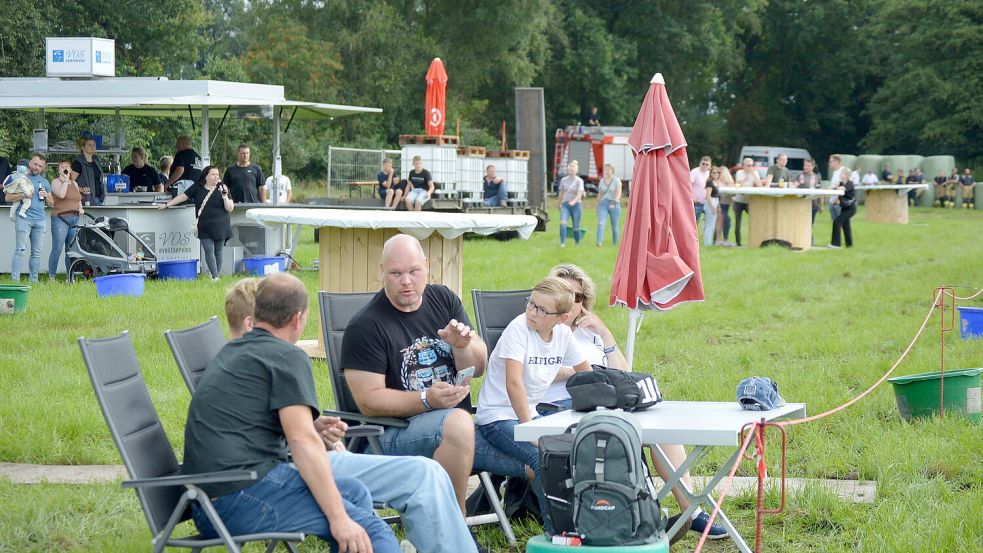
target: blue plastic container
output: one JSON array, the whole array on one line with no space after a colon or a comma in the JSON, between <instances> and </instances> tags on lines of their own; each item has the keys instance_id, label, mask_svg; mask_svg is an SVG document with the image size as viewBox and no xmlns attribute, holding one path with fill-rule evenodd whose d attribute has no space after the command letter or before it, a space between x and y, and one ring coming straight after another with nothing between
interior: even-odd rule
<instances>
[{"instance_id":1,"label":"blue plastic container","mask_svg":"<svg viewBox=\"0 0 983 553\"><path fill-rule=\"evenodd\" d=\"M243 266L246 272L255 275L262 276L285 271L287 259L284 257L252 257L243 259Z\"/></svg>"},{"instance_id":2,"label":"blue plastic container","mask_svg":"<svg viewBox=\"0 0 983 553\"><path fill-rule=\"evenodd\" d=\"M118 295L139 296L143 296L146 275L141 273L128 273L102 276L94 279L98 296L102 297Z\"/></svg>"},{"instance_id":3,"label":"blue plastic container","mask_svg":"<svg viewBox=\"0 0 983 553\"><path fill-rule=\"evenodd\" d=\"M198 273L198 260L192 259L188 260L157 261L158 278L162 280L172 279L181 280L196 280Z\"/></svg>"},{"instance_id":4,"label":"blue plastic container","mask_svg":"<svg viewBox=\"0 0 983 553\"><path fill-rule=\"evenodd\" d=\"M963 340L976 339L983 339L983 308L961 307L957 307L960 314L960 335Z\"/></svg>"},{"instance_id":5,"label":"blue plastic container","mask_svg":"<svg viewBox=\"0 0 983 553\"><path fill-rule=\"evenodd\" d=\"M107 176L107 191L111 193L127 193L131 191L130 183L130 179L129 175L113 174Z\"/></svg>"}]
</instances>

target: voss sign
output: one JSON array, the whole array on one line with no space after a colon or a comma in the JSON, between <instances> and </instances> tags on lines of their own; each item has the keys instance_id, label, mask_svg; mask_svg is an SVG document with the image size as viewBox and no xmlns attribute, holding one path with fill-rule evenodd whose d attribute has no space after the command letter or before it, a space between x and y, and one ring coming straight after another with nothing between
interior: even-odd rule
<instances>
[{"instance_id":1,"label":"voss sign","mask_svg":"<svg viewBox=\"0 0 983 553\"><path fill-rule=\"evenodd\" d=\"M68 77L115 76L115 41L111 39L93 38L56 38L48 37L46 41L46 75L53 77Z\"/></svg>"}]
</instances>

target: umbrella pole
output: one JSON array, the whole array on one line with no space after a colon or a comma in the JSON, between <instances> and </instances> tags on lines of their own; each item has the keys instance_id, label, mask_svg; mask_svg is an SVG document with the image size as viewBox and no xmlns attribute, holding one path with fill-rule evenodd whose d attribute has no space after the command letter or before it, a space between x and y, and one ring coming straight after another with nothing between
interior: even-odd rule
<instances>
[{"instance_id":1,"label":"umbrella pole","mask_svg":"<svg viewBox=\"0 0 983 553\"><path fill-rule=\"evenodd\" d=\"M636 335L640 327L642 319L642 314L640 310L636 309L632 309L629 313L629 323L626 353L626 358L628 365L628 370L633 370L633 360L635 341Z\"/></svg>"}]
</instances>

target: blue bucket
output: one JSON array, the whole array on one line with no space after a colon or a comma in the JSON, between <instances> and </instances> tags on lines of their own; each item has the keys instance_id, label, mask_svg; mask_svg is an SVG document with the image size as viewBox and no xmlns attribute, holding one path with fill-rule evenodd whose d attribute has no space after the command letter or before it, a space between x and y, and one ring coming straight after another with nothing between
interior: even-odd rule
<instances>
[{"instance_id":1,"label":"blue bucket","mask_svg":"<svg viewBox=\"0 0 983 553\"><path fill-rule=\"evenodd\" d=\"M118 295L137 296L142 296L144 291L145 278L145 274L139 273L129 273L127 274L117 274L98 277L94 279L98 296L102 297Z\"/></svg>"},{"instance_id":2,"label":"blue bucket","mask_svg":"<svg viewBox=\"0 0 983 553\"><path fill-rule=\"evenodd\" d=\"M960 314L960 335L963 340L976 339L983 339L983 308L961 307L957 307Z\"/></svg>"},{"instance_id":3,"label":"blue bucket","mask_svg":"<svg viewBox=\"0 0 983 553\"><path fill-rule=\"evenodd\" d=\"M198 260L192 259L188 260L157 261L158 278L162 280L170 279L185 280L196 280L198 273Z\"/></svg>"},{"instance_id":4,"label":"blue bucket","mask_svg":"<svg viewBox=\"0 0 983 553\"><path fill-rule=\"evenodd\" d=\"M243 259L243 266L246 272L255 275L262 276L285 271L287 259L284 257L252 257Z\"/></svg>"}]
</instances>

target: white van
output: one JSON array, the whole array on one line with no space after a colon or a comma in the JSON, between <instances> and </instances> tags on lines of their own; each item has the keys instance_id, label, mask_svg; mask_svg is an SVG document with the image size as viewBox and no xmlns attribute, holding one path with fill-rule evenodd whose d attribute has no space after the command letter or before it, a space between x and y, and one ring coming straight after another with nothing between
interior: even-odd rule
<instances>
[{"instance_id":1,"label":"white van","mask_svg":"<svg viewBox=\"0 0 983 553\"><path fill-rule=\"evenodd\" d=\"M788 158L787 168L792 178L796 177L803 171L804 161L813 157L806 149L774 146L743 146L736 167L740 168L744 159L750 157L754 162L756 170L761 178L765 178L768 167L775 163L775 158L780 154L785 153Z\"/></svg>"}]
</instances>

